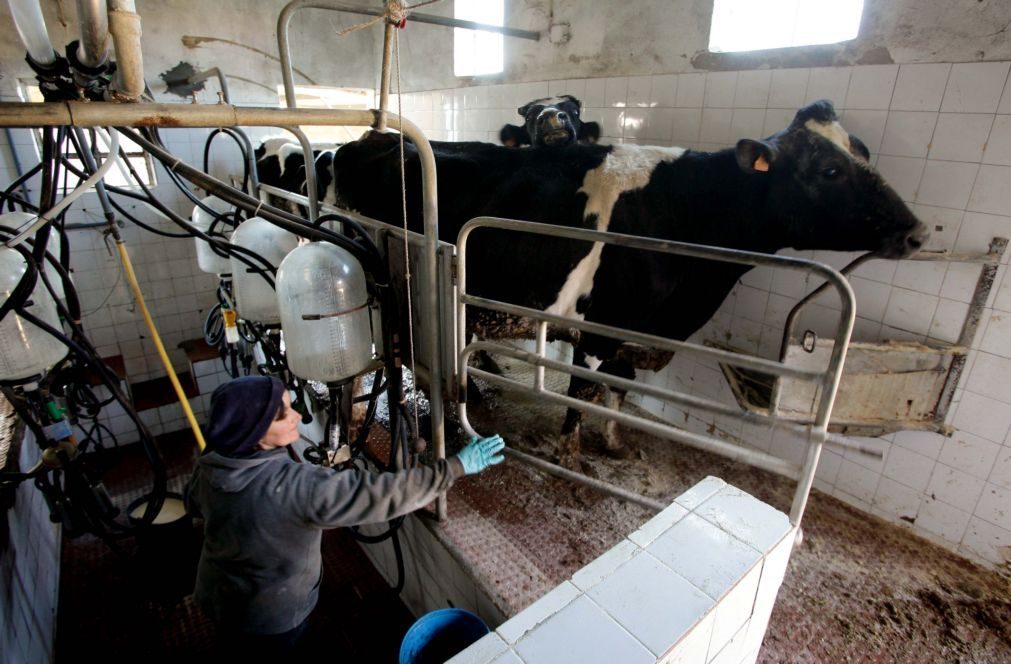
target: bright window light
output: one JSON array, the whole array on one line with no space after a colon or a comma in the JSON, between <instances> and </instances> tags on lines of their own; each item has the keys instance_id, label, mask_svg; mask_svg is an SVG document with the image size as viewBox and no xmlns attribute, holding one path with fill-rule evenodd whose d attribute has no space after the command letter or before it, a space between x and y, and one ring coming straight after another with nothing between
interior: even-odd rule
<instances>
[{"instance_id":1,"label":"bright window light","mask_svg":"<svg viewBox=\"0 0 1011 664\"><path fill-rule=\"evenodd\" d=\"M296 104L297 108L327 109L350 109L367 110L379 104L375 100L374 90L359 88L343 88L323 86L303 86L295 85ZM351 126L301 126L302 130L312 143L334 143L339 144L357 140L367 128ZM280 107L286 107L286 100L283 85L277 86Z\"/></svg>"},{"instance_id":2,"label":"bright window light","mask_svg":"<svg viewBox=\"0 0 1011 664\"><path fill-rule=\"evenodd\" d=\"M858 35L864 0L715 0L709 46L710 52L734 52L835 43L853 39Z\"/></svg>"},{"instance_id":3,"label":"bright window light","mask_svg":"<svg viewBox=\"0 0 1011 664\"><path fill-rule=\"evenodd\" d=\"M454 74L459 77L493 74L502 72L504 67L504 46L502 34L457 28L454 31ZM454 4L454 18L502 27L504 19L504 0L456 0Z\"/></svg>"}]
</instances>

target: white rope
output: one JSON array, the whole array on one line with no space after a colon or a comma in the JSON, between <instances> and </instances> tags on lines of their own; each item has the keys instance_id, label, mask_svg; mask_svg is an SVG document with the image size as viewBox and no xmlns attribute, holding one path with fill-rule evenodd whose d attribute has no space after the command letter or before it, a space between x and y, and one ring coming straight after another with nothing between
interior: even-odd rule
<instances>
[{"instance_id":1,"label":"white rope","mask_svg":"<svg viewBox=\"0 0 1011 664\"><path fill-rule=\"evenodd\" d=\"M407 19L411 10L439 2L442 0L426 0L413 5L409 5L399 0L387 0L385 13L364 22L356 24L344 29L337 31L337 35L342 37L357 31L364 29L381 22L385 21L398 26L402 26Z\"/></svg>"},{"instance_id":2,"label":"white rope","mask_svg":"<svg viewBox=\"0 0 1011 664\"><path fill-rule=\"evenodd\" d=\"M405 155L403 130L402 125L399 134L400 168L402 195L402 212L404 235L405 274L405 284L407 297L408 339L409 356L412 379L411 385L414 404L413 412L414 420L414 430L419 431L418 422L417 376L415 370L414 340L413 333L412 296L409 247L407 233L408 229ZM399 31L395 31L395 60L397 76L397 91L398 117L402 118L402 98L400 72L399 45ZM441 389L441 386L432 386L432 389Z\"/></svg>"}]
</instances>

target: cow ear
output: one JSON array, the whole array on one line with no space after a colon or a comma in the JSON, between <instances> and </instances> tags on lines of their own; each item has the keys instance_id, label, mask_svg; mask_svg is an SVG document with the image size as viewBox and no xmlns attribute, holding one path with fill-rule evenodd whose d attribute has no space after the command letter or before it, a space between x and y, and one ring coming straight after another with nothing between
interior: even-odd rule
<instances>
[{"instance_id":1,"label":"cow ear","mask_svg":"<svg viewBox=\"0 0 1011 664\"><path fill-rule=\"evenodd\" d=\"M598 142L600 135L600 125L596 122L593 121L581 123L578 139L592 144Z\"/></svg>"},{"instance_id":2,"label":"cow ear","mask_svg":"<svg viewBox=\"0 0 1011 664\"><path fill-rule=\"evenodd\" d=\"M534 103L535 102L530 102L522 106L517 109L517 113L521 116L525 118L529 110Z\"/></svg>"},{"instance_id":3,"label":"cow ear","mask_svg":"<svg viewBox=\"0 0 1011 664\"><path fill-rule=\"evenodd\" d=\"M850 151L853 156L865 162L870 162L870 155L869 150L865 144L857 137L851 134L849 135L850 142Z\"/></svg>"},{"instance_id":4,"label":"cow ear","mask_svg":"<svg viewBox=\"0 0 1011 664\"><path fill-rule=\"evenodd\" d=\"M775 148L771 142L749 139L742 139L736 145L736 157L739 166L745 173L768 172L775 160Z\"/></svg>"}]
</instances>

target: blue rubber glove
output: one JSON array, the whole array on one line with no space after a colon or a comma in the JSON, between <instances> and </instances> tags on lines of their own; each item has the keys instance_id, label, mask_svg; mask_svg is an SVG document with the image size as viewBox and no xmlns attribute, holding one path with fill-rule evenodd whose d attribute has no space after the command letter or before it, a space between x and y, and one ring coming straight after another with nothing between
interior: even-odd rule
<instances>
[{"instance_id":1,"label":"blue rubber glove","mask_svg":"<svg viewBox=\"0 0 1011 664\"><path fill-rule=\"evenodd\" d=\"M490 466L502 462L505 458L500 452L505 447L505 443L499 435L495 435L485 438L472 437L468 445L461 450L457 455L463 467L465 474L469 475L478 473Z\"/></svg>"}]
</instances>

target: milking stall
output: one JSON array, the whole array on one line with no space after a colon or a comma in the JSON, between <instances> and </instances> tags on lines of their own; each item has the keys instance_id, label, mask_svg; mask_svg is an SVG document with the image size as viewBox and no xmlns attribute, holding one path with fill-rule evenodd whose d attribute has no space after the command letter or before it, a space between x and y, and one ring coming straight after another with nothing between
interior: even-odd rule
<instances>
[{"instance_id":1,"label":"milking stall","mask_svg":"<svg viewBox=\"0 0 1011 664\"><path fill-rule=\"evenodd\" d=\"M7 0L0 53L0 281L0 661L285 661L509 663L1011 662L1011 299L1007 246L1011 231L1011 3L994 0L630 0L218 0Z\"/></svg>"}]
</instances>

